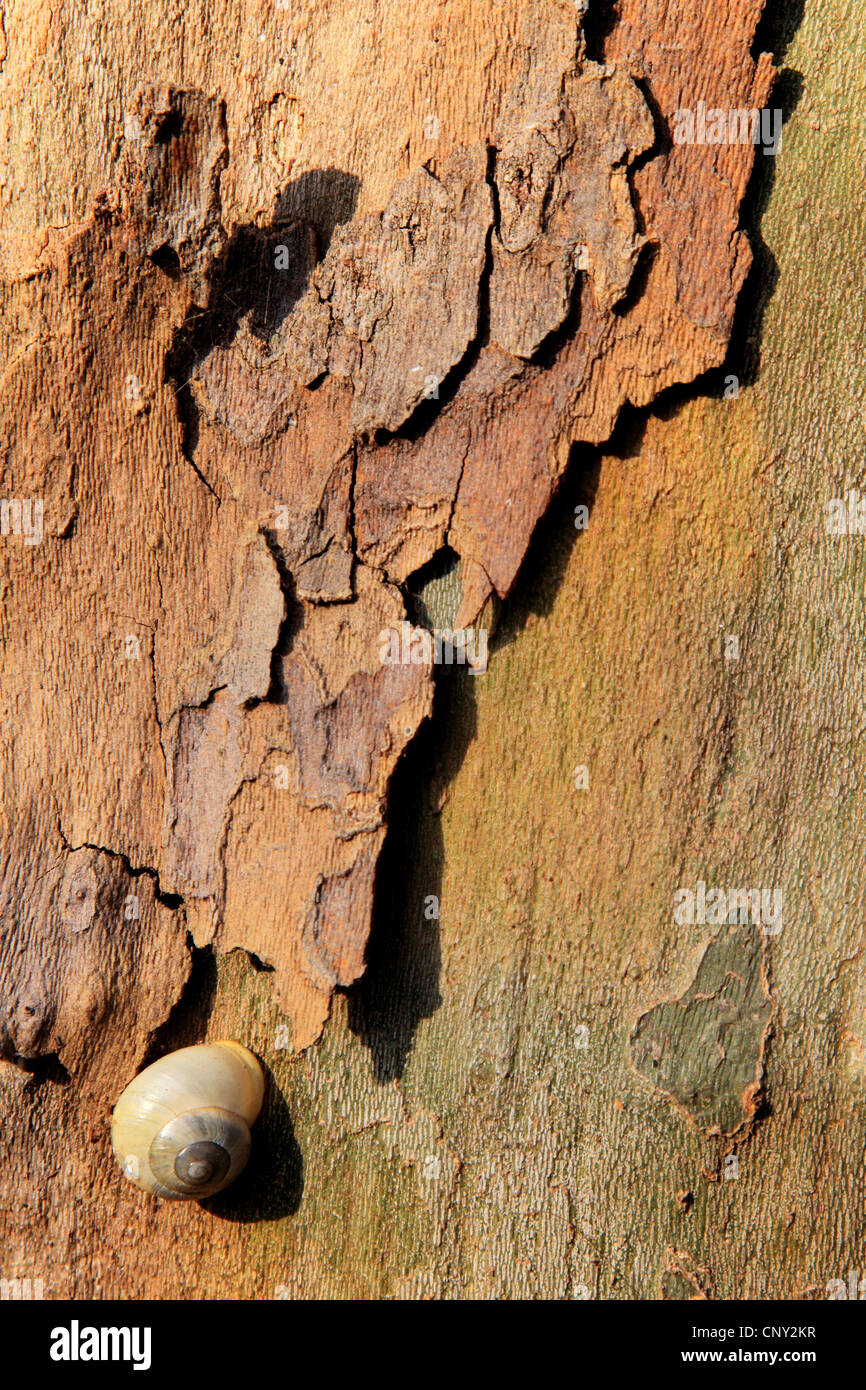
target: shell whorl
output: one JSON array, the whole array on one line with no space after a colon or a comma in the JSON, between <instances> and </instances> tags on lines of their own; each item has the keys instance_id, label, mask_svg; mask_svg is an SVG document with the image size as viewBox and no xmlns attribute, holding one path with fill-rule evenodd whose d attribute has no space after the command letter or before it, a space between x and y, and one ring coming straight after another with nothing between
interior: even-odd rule
<instances>
[{"instance_id":1,"label":"shell whorl","mask_svg":"<svg viewBox=\"0 0 866 1390\"><path fill-rule=\"evenodd\" d=\"M264 1092L264 1077L256 1057L234 1041L183 1048L146 1068L127 1087L116 1104L112 1121L112 1142L116 1156L127 1177L142 1189L168 1199L202 1199L229 1185L243 1170L251 1148L250 1128L260 1110Z\"/></svg>"}]
</instances>

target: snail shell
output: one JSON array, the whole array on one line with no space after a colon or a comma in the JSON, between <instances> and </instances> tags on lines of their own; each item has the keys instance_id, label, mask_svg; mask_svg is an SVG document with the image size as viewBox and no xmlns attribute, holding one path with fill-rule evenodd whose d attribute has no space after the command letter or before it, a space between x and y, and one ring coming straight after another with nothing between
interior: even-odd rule
<instances>
[{"instance_id":1,"label":"snail shell","mask_svg":"<svg viewBox=\"0 0 866 1390\"><path fill-rule=\"evenodd\" d=\"M165 1056L142 1071L125 1089L114 1107L111 1134L114 1153L125 1175L141 1189L167 1199L201 1199L223 1189L237 1177L247 1162L251 1146L250 1127L260 1112L264 1091L264 1077L258 1061L250 1051L232 1040L183 1048Z\"/></svg>"}]
</instances>

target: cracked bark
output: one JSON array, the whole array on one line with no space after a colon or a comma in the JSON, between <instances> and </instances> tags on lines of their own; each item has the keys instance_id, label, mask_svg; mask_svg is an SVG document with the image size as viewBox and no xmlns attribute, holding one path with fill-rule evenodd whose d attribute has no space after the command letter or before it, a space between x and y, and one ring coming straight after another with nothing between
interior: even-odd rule
<instances>
[{"instance_id":1,"label":"cracked bark","mask_svg":"<svg viewBox=\"0 0 866 1390\"><path fill-rule=\"evenodd\" d=\"M58 396L56 419L41 408L42 453L26 460L49 490L63 482L44 454L83 453L93 471L61 500L78 509L75 536L60 541L49 491L48 547L74 587L89 546L111 524L99 496L110 475L117 513L102 563L90 566L91 613L57 628L62 650L92 634L100 608L138 619L153 636L148 654L133 633L135 661L152 669L153 707L116 673L105 690L105 649L89 671L62 679L65 697L94 702L83 729L96 767L118 763L120 747L133 742L149 770L116 779L114 808L82 805L54 774L54 796L85 839L149 865L185 904L179 919L199 946L245 947L274 969L276 999L291 1016L297 1049L320 1033L334 985L350 985L362 972L388 783L397 759L432 706L430 661L396 671L381 665L381 633L406 617L397 587L447 544L464 562L456 626L473 623L489 596L506 596L575 441L608 435L639 366L644 397L718 363L725 352L736 288L748 261L747 240L735 229L739 203L707 180L706 207L729 216L727 238L705 278L705 298L688 320L668 285L663 310L657 280L680 247L673 232L663 240L629 184L629 168L658 142L649 105L626 68L587 59L581 29L573 20L569 62L543 45L524 49L521 67L504 92L492 139L457 144L397 181L382 213L365 212L335 229L321 260L313 217L226 230L219 181L230 160L223 100L161 83L141 86L125 114L116 186L101 194L93 214L9 281L12 342L20 294L53 335L62 323L84 338L80 359L96 362L70 394L41 355L14 375ZM322 967L322 900L340 884L339 967ZM751 63L744 25L734 98L765 97L771 68ZM656 252L634 305L624 305L641 253ZM207 496L181 484L180 452L205 484ZM674 311L686 326L677 333L653 325ZM144 731L156 722L165 775ZM96 439L89 441L94 390L101 405ZM743 187L754 150L737 150ZM519 420L523 453L515 468L513 421ZM132 551L118 577L113 545ZM659 147L655 163L677 163Z\"/></svg>"},{"instance_id":2,"label":"cracked bark","mask_svg":"<svg viewBox=\"0 0 866 1390\"><path fill-rule=\"evenodd\" d=\"M209 1211L186 1216L184 1272L144 1252L96 1253L88 1224L68 1223L55 1291L226 1293L222 1280L244 1247L235 1292L387 1292L423 1296L467 1288L493 1295L731 1288L731 1268L714 1262L654 1210L637 1250L624 1217L607 1245L598 1221L605 1206L583 1158L569 1167L569 1133L586 1134L576 1096L528 1081L526 1046L562 1048L576 979L589 1017L603 985L564 963L564 995L554 981L544 1010L533 991L544 947L537 940L541 912L572 940L595 941L613 911L617 892L603 870L609 898L539 908L536 864L544 837L532 808L526 845L502 832L514 860L488 874L454 848L465 883L436 867L436 825L422 817L418 869L407 871L385 847L388 796L403 749L413 750L434 698L427 666L382 667L379 634L402 622L418 577L448 549L459 557L447 625L470 624L493 598L507 600L576 446L607 440L625 403L642 406L722 363L751 257L740 209L754 158L752 147L672 147L666 125L675 109L712 96L721 106L762 107L773 68L751 54L761 3L729 0L712 25L672 6L623 0L603 36L593 13L590 57L583 50L579 7L458 5L420 15L412 54L427 76L423 94L402 90L404 34L388 6L356 61L323 37L346 20L339 2L266 14L264 50L243 43L239 82L226 83L231 20L210 69L199 54L180 65L157 40L155 81L131 29L106 53L110 75L102 120L119 138L109 147L92 112L85 114L88 157L63 135L74 104L67 94L53 106L37 186L12 154L2 199L8 448L4 496L44 496L47 540L29 552L5 543L3 706L16 736L5 744L1 1051L9 1096L8 1143L34 1114L37 1139L12 1165L35 1175L51 1150L50 1131L90 1126L94 1159L76 1154L57 1189L74 1204L86 1168L104 1226L122 1234L136 1198L105 1159L107 1105L147 1054L224 1026L257 1044L278 1074L291 1106L304 1161L276 1091L271 1093L259 1166L217 1214L284 1216L275 1251L240 1222L218 1243L220 1275L193 1274L197 1254L212 1246ZM707 1118L702 1079L679 1056L696 1045L653 1012L685 998L699 970L696 942L673 978L619 995L612 1056L659 1019L669 1046L666 1091L627 1073L642 1121L669 1113L687 1153L659 1157L659 1173L676 1170L681 1191L717 1179L726 1146L738 1131L741 1073L765 1072L764 998L744 1013L742 1054L707 1120L687 1142L671 1097ZM419 904L450 892L457 954L438 989L435 929L411 927L380 985L388 945L370 946L371 979L346 997L364 969L374 902ZM55 18L11 43L2 78L24 102L29 71L43 93L63 44L88 42ZM365 1253L329 1257L328 1185L339 1161L364 1174L356 1227ZM485 754L512 788L521 775L517 752L489 722L479 751L463 751L486 801ZM652 857L613 807L598 812L627 878L656 872ZM501 697L517 720L527 675L513 665L522 646L546 670L530 631L508 631L498 658L513 684ZM8 1217L11 1247L21 1254L24 1227L64 1228L55 1203L32 1194ZM435 1015L456 977L471 999L452 1061ZM457 922L485 961L485 915L502 916L488 978L464 979ZM633 730L639 764L650 788L665 787L650 726ZM393 1260L370 1253L373 1230L409 1202ZM400 1081L422 1019L441 1061ZM436 798L444 822L473 836L463 786ZM145 1234L162 1245L178 1217L139 1203ZM460 733L473 702L457 685L437 697L452 707ZM500 1233L477 1238L474 1214L483 1207L505 1213ZM289 1230L305 1175L299 1260ZM142 887L141 917L124 926L123 904ZM273 1046L276 1029L291 1020L293 1056ZM721 759L719 729L704 729L707 762ZM613 960L599 945L589 951L606 980ZM595 1117L609 1153L617 1121ZM624 565L637 531L623 523Z\"/></svg>"}]
</instances>

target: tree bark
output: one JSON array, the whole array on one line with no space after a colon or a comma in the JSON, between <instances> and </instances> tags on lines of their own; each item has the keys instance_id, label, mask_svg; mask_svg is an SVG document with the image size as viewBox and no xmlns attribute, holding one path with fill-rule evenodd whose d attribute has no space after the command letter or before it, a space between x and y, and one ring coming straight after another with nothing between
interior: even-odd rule
<instances>
[{"instance_id":1,"label":"tree bark","mask_svg":"<svg viewBox=\"0 0 866 1390\"><path fill-rule=\"evenodd\" d=\"M686 17L663 0L602 5L301 3L49 14L23 1L5 11L3 253L7 457L1 497L44 501L45 541L4 535L2 979L2 1278L42 1279L46 1298L811 1298L862 1264L866 990L862 966L862 535L829 532L827 503L857 486L863 216L850 111L857 19L835 0L773 6L737 0ZM194 1041L236 1036L264 1060L270 1084L249 1167L237 1184L202 1205L158 1203L123 1181L107 1142L111 1103L143 1061ZM378 636L401 625L486 628L502 605L485 672L382 665ZM673 113L700 100L723 108L784 107L784 139L775 159L750 146L676 146Z\"/></svg>"}]
</instances>

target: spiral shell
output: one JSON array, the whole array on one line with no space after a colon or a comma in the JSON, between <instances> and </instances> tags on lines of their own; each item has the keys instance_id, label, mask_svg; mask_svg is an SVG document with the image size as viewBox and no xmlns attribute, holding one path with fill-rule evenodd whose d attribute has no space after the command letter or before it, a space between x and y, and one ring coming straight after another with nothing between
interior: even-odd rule
<instances>
[{"instance_id":1,"label":"spiral shell","mask_svg":"<svg viewBox=\"0 0 866 1390\"><path fill-rule=\"evenodd\" d=\"M141 1189L167 1199L201 1199L223 1189L239 1175L247 1161L251 1146L250 1128L260 1111L264 1093L264 1077L258 1061L250 1051L232 1040L187 1047L167 1055L143 1070L124 1090L114 1108L111 1132L113 1151L125 1175Z\"/></svg>"}]
</instances>

